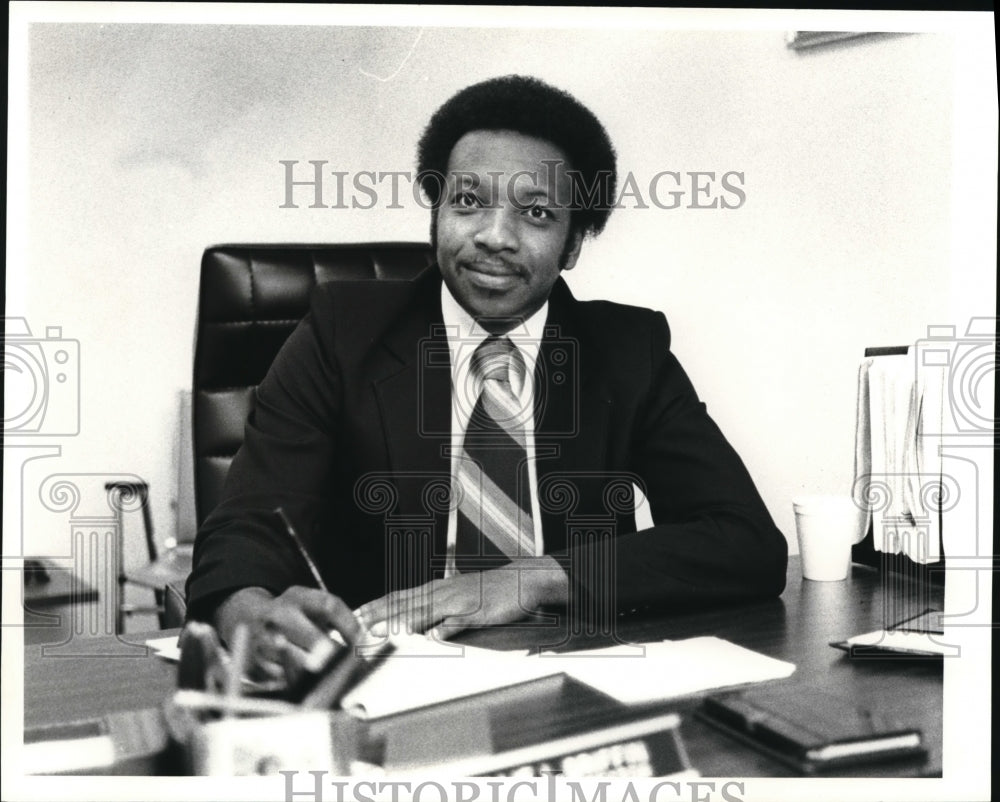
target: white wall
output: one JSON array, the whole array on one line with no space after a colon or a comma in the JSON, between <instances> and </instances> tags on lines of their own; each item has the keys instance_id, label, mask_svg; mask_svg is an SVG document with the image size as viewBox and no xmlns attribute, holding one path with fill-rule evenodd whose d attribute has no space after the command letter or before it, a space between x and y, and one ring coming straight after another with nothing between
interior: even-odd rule
<instances>
[{"instance_id":1,"label":"white wall","mask_svg":"<svg viewBox=\"0 0 1000 802\"><path fill-rule=\"evenodd\" d=\"M27 317L35 333L56 324L81 347L81 432L60 441L62 456L36 462L25 475L32 483L51 472L136 473L153 483L153 514L162 535L172 529L176 484L177 391L190 385L199 262L204 246L225 241L323 242L426 238L426 213L410 200L405 210L279 209L285 195L280 159L329 159L331 169L412 170L414 142L430 113L454 91L476 80L510 72L533 73L576 94L602 118L618 148L621 172L633 171L641 186L659 171L742 171L747 202L739 209L620 209L568 278L578 296L607 298L661 308L671 321L676 351L718 422L744 457L781 529L795 540L790 498L801 492L847 492L852 480L856 366L865 346L913 342L933 323L958 323L950 318L952 103L957 48L950 35L898 35L799 53L786 49L782 31L732 32L430 28L426 29L37 24L31 27L27 168L26 219L25 292L6 313ZM65 553L65 529L31 528L29 552ZM984 277L982 314L991 314L995 275ZM126 559L141 561L137 543Z\"/></svg>"}]
</instances>

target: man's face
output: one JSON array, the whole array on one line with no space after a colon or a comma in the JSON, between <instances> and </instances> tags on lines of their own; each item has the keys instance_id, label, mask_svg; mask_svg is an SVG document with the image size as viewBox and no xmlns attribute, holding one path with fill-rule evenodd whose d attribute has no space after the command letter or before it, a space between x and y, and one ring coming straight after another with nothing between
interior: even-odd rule
<instances>
[{"instance_id":1,"label":"man's face","mask_svg":"<svg viewBox=\"0 0 1000 802\"><path fill-rule=\"evenodd\" d=\"M456 300L475 318L527 319L544 304L562 269L572 269L579 254L582 236L571 232L569 203L571 188L565 155L550 142L512 132L479 130L465 134L452 149L440 208L436 211L436 239L437 257L444 280ZM510 324L491 326L485 322L487 330L510 328Z\"/></svg>"}]
</instances>

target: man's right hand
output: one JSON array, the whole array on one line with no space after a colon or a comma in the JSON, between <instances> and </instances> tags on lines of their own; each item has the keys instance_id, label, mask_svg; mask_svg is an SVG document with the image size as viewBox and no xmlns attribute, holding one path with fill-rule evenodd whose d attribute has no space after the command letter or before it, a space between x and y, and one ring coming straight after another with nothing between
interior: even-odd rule
<instances>
[{"instance_id":1,"label":"man's right hand","mask_svg":"<svg viewBox=\"0 0 1000 802\"><path fill-rule=\"evenodd\" d=\"M250 677L277 679L283 677L290 683L294 683L304 670L314 671L323 666L338 646L331 638L332 633L340 633L346 643L353 645L361 635L361 628L350 609L341 599L321 590L294 585L277 597L260 587L244 588L231 595L217 608L214 623L224 642L230 642L237 627L242 623L249 628L251 665L247 669Z\"/></svg>"}]
</instances>

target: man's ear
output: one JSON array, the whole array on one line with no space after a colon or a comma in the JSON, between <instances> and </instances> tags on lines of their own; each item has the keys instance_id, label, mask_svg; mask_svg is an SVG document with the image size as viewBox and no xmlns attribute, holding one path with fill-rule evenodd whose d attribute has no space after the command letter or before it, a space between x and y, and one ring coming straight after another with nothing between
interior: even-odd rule
<instances>
[{"instance_id":1,"label":"man's ear","mask_svg":"<svg viewBox=\"0 0 1000 802\"><path fill-rule=\"evenodd\" d=\"M575 230L570 233L563 260L562 270L571 270L575 265L580 254L584 237L582 231Z\"/></svg>"}]
</instances>

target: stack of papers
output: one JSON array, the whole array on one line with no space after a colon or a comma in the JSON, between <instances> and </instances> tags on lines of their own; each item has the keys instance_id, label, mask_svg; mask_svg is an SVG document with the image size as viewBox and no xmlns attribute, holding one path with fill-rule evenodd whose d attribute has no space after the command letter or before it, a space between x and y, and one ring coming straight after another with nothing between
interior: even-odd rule
<instances>
[{"instance_id":1,"label":"stack of papers","mask_svg":"<svg viewBox=\"0 0 1000 802\"><path fill-rule=\"evenodd\" d=\"M590 652L576 652L542 657L559 664L564 673L624 703L632 704L662 700L713 689L788 677L796 670L794 664L774 659L719 638L709 636L677 641L666 641L644 644L638 654L636 646L617 646Z\"/></svg>"}]
</instances>

